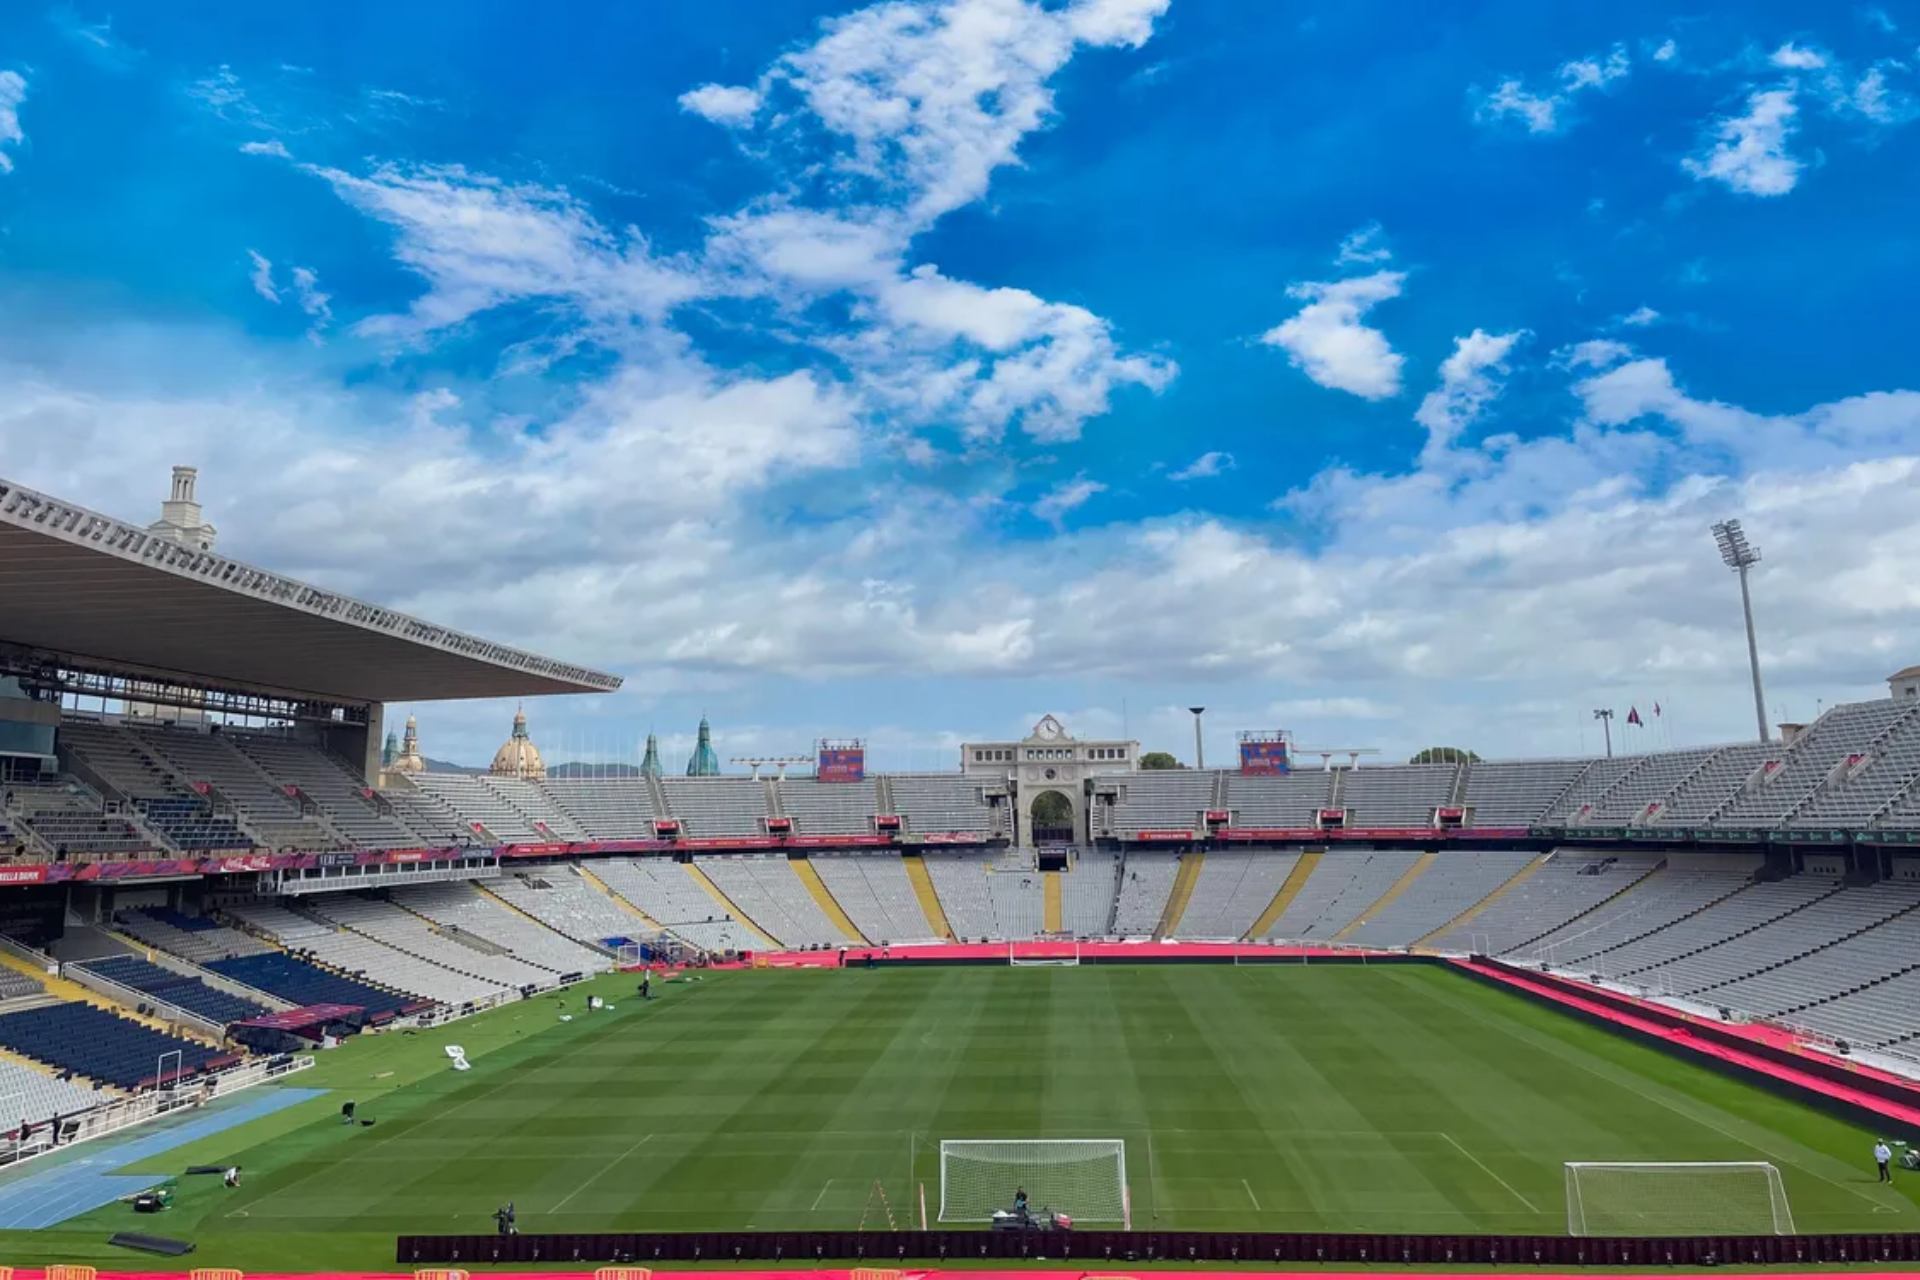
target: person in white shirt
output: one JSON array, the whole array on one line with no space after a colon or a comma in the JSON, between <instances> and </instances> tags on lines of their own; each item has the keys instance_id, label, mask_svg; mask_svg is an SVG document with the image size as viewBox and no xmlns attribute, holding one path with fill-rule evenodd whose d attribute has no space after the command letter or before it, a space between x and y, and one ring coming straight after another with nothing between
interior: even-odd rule
<instances>
[{"instance_id":1,"label":"person in white shirt","mask_svg":"<svg viewBox=\"0 0 1920 1280\"><path fill-rule=\"evenodd\" d=\"M1873 1155L1878 1171L1878 1181L1882 1183L1891 1183L1892 1179L1890 1170L1892 1154L1891 1150L1886 1140L1877 1140L1873 1148Z\"/></svg>"}]
</instances>

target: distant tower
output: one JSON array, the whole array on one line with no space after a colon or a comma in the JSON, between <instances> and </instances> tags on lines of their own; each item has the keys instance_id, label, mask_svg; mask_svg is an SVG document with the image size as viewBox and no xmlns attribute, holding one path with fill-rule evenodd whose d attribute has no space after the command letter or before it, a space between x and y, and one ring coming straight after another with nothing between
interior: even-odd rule
<instances>
[{"instance_id":1,"label":"distant tower","mask_svg":"<svg viewBox=\"0 0 1920 1280\"><path fill-rule=\"evenodd\" d=\"M216 529L205 521L201 504L195 498L197 468L176 465L172 470L170 497L163 503L161 519L147 527L150 533L193 549L208 551L213 549L216 538Z\"/></svg>"},{"instance_id":2,"label":"distant tower","mask_svg":"<svg viewBox=\"0 0 1920 1280\"><path fill-rule=\"evenodd\" d=\"M696 746L687 764L686 776L693 777L716 776L721 773L720 764L711 742L710 722L703 716L699 723Z\"/></svg>"},{"instance_id":3,"label":"distant tower","mask_svg":"<svg viewBox=\"0 0 1920 1280\"><path fill-rule=\"evenodd\" d=\"M390 730L387 734L384 741L381 760L383 769L391 768L394 764L398 751L399 738L397 734Z\"/></svg>"},{"instance_id":4,"label":"distant tower","mask_svg":"<svg viewBox=\"0 0 1920 1280\"><path fill-rule=\"evenodd\" d=\"M659 755L657 737L654 733L650 732L646 739L645 753L640 769L642 776L651 777L661 777L663 773Z\"/></svg>"},{"instance_id":5,"label":"distant tower","mask_svg":"<svg viewBox=\"0 0 1920 1280\"><path fill-rule=\"evenodd\" d=\"M494 775L538 780L546 778L546 768L540 754L528 735L527 722L523 710L518 710L514 718L511 736L496 753L489 771Z\"/></svg>"},{"instance_id":6,"label":"distant tower","mask_svg":"<svg viewBox=\"0 0 1920 1280\"><path fill-rule=\"evenodd\" d=\"M417 721L413 715L409 715L405 723L405 729L399 753L392 763L391 768L398 773L415 774L426 772L426 765L419 748Z\"/></svg>"}]
</instances>

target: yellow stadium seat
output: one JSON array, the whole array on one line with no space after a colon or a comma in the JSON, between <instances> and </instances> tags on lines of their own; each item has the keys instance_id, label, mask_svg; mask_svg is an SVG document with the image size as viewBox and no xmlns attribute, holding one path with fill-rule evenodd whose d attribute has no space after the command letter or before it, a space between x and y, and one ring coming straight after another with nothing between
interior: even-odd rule
<instances>
[{"instance_id":1,"label":"yellow stadium seat","mask_svg":"<svg viewBox=\"0 0 1920 1280\"><path fill-rule=\"evenodd\" d=\"M243 1272L237 1269L225 1268L193 1268L189 1274L189 1280L245 1280Z\"/></svg>"},{"instance_id":2,"label":"yellow stadium seat","mask_svg":"<svg viewBox=\"0 0 1920 1280\"><path fill-rule=\"evenodd\" d=\"M626 1266L608 1266L599 1268L594 1273L595 1280L651 1280L652 1273L651 1268Z\"/></svg>"},{"instance_id":3,"label":"yellow stadium seat","mask_svg":"<svg viewBox=\"0 0 1920 1280\"><path fill-rule=\"evenodd\" d=\"M78 1265L56 1264L47 1266L44 1273L45 1280L96 1280L98 1269L89 1265Z\"/></svg>"},{"instance_id":4,"label":"yellow stadium seat","mask_svg":"<svg viewBox=\"0 0 1920 1280\"><path fill-rule=\"evenodd\" d=\"M897 1269L861 1267L852 1269L849 1280L901 1280L902 1272Z\"/></svg>"},{"instance_id":5,"label":"yellow stadium seat","mask_svg":"<svg viewBox=\"0 0 1920 1280\"><path fill-rule=\"evenodd\" d=\"M425 1269L417 1269L414 1274L415 1280L470 1280L470 1274L467 1270L456 1268L429 1268Z\"/></svg>"}]
</instances>

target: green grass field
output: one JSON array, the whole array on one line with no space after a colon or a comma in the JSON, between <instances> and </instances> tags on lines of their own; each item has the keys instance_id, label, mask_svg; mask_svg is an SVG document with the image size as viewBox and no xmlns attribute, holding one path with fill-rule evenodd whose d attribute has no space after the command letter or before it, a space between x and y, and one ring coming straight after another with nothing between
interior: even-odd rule
<instances>
[{"instance_id":1,"label":"green grass field","mask_svg":"<svg viewBox=\"0 0 1920 1280\"><path fill-rule=\"evenodd\" d=\"M1106 1136L1125 1139L1136 1228L1555 1233L1564 1231L1563 1160L1770 1160L1782 1170L1800 1231L1920 1230L1911 1184L1879 1188L1867 1160L1871 1133L1435 967L1086 967L1071 969L966 968L739 972L668 985L644 1007L625 978L600 980L618 1008L561 1025L552 996L417 1036L369 1037L335 1052L297 1082L338 1092L167 1155L151 1172L177 1173L189 1163L237 1160L247 1172L238 1191L209 1178L183 1179L177 1207L157 1222L115 1205L51 1231L0 1234L8 1261L130 1259L100 1244L107 1231L137 1226L197 1240L196 1264L285 1269L391 1266L397 1233L492 1231L491 1209L514 1199L523 1232L717 1228L848 1229L860 1222L878 1181L904 1226L920 1182L937 1212L939 1138ZM342 1127L334 1116L342 1098L355 1097L376 1126ZM472 1072L448 1071L441 1046L454 1041L475 1057Z\"/></svg>"}]
</instances>

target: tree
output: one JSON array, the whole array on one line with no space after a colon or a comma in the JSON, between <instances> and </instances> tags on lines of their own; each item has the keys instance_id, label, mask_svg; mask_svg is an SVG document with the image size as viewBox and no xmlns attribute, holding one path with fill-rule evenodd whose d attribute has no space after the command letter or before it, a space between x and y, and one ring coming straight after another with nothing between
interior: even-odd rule
<instances>
[{"instance_id":1,"label":"tree","mask_svg":"<svg viewBox=\"0 0 1920 1280\"><path fill-rule=\"evenodd\" d=\"M1446 764L1479 762L1480 756L1468 749L1450 746L1431 746L1416 753L1410 760L1411 764L1430 764L1437 763Z\"/></svg>"},{"instance_id":2,"label":"tree","mask_svg":"<svg viewBox=\"0 0 1920 1280\"><path fill-rule=\"evenodd\" d=\"M1031 809L1032 825L1037 828L1057 828L1073 826L1073 813L1071 805L1067 798L1056 791L1042 791L1034 800Z\"/></svg>"},{"instance_id":3,"label":"tree","mask_svg":"<svg viewBox=\"0 0 1920 1280\"><path fill-rule=\"evenodd\" d=\"M1149 751L1140 756L1139 765L1142 770L1170 770L1183 768L1171 753L1163 751Z\"/></svg>"}]
</instances>

